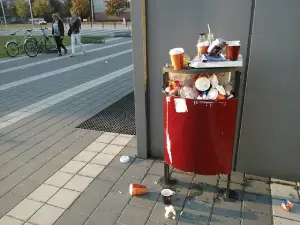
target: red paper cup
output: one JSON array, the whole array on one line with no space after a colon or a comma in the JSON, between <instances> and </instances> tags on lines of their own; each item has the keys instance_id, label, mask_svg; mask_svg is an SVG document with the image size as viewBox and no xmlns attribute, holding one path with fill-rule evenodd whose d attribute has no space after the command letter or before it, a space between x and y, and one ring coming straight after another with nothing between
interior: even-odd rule
<instances>
[{"instance_id":1,"label":"red paper cup","mask_svg":"<svg viewBox=\"0 0 300 225\"><path fill-rule=\"evenodd\" d=\"M130 184L129 190L129 194L133 196L145 194L148 192L147 189L148 188L144 185L138 184Z\"/></svg>"}]
</instances>

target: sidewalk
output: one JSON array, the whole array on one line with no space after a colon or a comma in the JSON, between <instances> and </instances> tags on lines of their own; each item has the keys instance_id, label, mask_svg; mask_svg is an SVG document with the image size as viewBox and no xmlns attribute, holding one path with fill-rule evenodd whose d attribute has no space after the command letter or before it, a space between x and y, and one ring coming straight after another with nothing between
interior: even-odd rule
<instances>
[{"instance_id":1,"label":"sidewalk","mask_svg":"<svg viewBox=\"0 0 300 225\"><path fill-rule=\"evenodd\" d=\"M151 225L176 224L184 225L197 224L259 225L278 224L300 224L300 216L299 193L295 183L269 179L236 173L232 175L232 186L239 194L239 201L229 202L217 199L217 189L226 187L226 176L202 176L184 173L174 169L171 176L180 181L175 188L176 194L173 198L173 204L177 212L176 220L164 219L165 210L160 194L161 188L157 183L158 179L163 176L163 161L155 159L142 160L136 157L136 137L127 135L74 129L74 136L78 139L48 163L36 171L27 179L15 187L6 195L0 199L0 212L2 217L0 225L16 225L20 224L33 225L84 225L140 225L144 224ZM132 197L127 193L130 183L141 183L147 186L149 190L149 194L139 197ZM287 199L294 202L295 212L291 213L284 212L280 207L281 199ZM194 189L190 189L192 183L201 185L204 193L197 193ZM119 157L123 155L130 156L130 162L126 164L121 163ZM51 155L59 145L47 153Z\"/></svg>"}]
</instances>

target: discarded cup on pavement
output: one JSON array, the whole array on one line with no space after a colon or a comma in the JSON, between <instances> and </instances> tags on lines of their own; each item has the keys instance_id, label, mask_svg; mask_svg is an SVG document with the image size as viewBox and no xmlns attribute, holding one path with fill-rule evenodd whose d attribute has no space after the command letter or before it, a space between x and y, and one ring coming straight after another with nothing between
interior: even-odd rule
<instances>
[{"instance_id":1,"label":"discarded cup on pavement","mask_svg":"<svg viewBox=\"0 0 300 225\"><path fill-rule=\"evenodd\" d=\"M284 200L281 204L280 206L282 206L280 207L286 211L291 211L293 209L293 205L290 201L286 200Z\"/></svg>"},{"instance_id":2,"label":"discarded cup on pavement","mask_svg":"<svg viewBox=\"0 0 300 225\"><path fill-rule=\"evenodd\" d=\"M129 194L133 196L145 194L148 192L147 187L145 185L137 184L130 184L129 190Z\"/></svg>"},{"instance_id":3,"label":"discarded cup on pavement","mask_svg":"<svg viewBox=\"0 0 300 225\"><path fill-rule=\"evenodd\" d=\"M163 203L166 205L171 205L171 201L173 194L174 196L174 191L173 191L169 189L163 189L161 192L162 197L163 195Z\"/></svg>"}]
</instances>

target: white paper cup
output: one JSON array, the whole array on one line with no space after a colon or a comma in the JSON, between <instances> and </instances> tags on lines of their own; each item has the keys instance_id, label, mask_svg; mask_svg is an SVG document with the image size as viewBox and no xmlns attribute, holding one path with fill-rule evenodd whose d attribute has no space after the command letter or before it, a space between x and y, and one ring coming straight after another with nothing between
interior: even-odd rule
<instances>
[{"instance_id":1,"label":"white paper cup","mask_svg":"<svg viewBox=\"0 0 300 225\"><path fill-rule=\"evenodd\" d=\"M196 87L198 91L207 91L210 87L211 83L209 79L205 77L201 77L197 79L195 83L195 87Z\"/></svg>"},{"instance_id":2,"label":"white paper cup","mask_svg":"<svg viewBox=\"0 0 300 225\"><path fill-rule=\"evenodd\" d=\"M207 99L210 100L215 100L217 98L218 94L218 90L214 88L213 88L208 92L207 97Z\"/></svg>"}]
</instances>

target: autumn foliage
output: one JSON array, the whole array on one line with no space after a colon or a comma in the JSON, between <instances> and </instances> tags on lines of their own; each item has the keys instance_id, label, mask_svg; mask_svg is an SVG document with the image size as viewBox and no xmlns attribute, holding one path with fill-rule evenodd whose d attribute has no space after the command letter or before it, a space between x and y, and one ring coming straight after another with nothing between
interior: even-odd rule
<instances>
[{"instance_id":1,"label":"autumn foliage","mask_svg":"<svg viewBox=\"0 0 300 225\"><path fill-rule=\"evenodd\" d=\"M126 10L127 6L127 1L125 0L104 0L105 6L106 6L106 10L105 11L106 15L115 15L119 16L120 13Z\"/></svg>"},{"instance_id":2,"label":"autumn foliage","mask_svg":"<svg viewBox=\"0 0 300 225\"><path fill-rule=\"evenodd\" d=\"M75 12L79 15L85 15L89 12L90 8L90 1L88 0L72 0L72 6L71 10Z\"/></svg>"}]
</instances>

